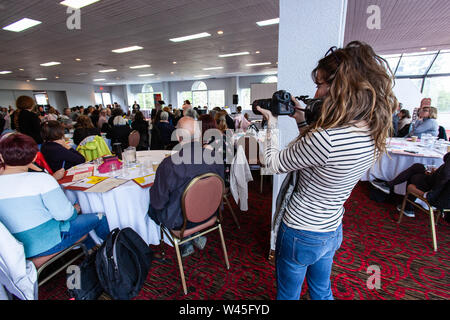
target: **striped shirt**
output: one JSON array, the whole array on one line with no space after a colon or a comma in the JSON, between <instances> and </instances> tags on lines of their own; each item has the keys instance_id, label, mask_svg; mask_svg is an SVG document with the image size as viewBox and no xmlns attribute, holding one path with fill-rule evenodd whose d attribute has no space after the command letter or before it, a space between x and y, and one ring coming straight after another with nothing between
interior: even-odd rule
<instances>
[{"instance_id":1,"label":"striped shirt","mask_svg":"<svg viewBox=\"0 0 450 320\"><path fill-rule=\"evenodd\" d=\"M265 151L265 164L271 172L279 174L298 170L299 174L298 183L288 204L283 220L287 226L296 229L317 232L333 232L341 225L344 212L344 204L350 195L354 187L364 174L373 164L375 160L375 145L367 127L358 128L353 126L347 126L310 133L284 150L279 152L277 130L268 129Z\"/></svg>"}]
</instances>

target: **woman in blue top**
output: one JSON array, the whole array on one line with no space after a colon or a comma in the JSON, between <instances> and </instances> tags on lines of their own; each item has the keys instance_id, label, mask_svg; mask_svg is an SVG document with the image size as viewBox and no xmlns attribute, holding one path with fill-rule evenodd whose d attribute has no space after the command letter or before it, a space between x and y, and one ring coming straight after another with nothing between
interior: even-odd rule
<instances>
[{"instance_id":1,"label":"woman in blue top","mask_svg":"<svg viewBox=\"0 0 450 320\"><path fill-rule=\"evenodd\" d=\"M14 133L0 140L0 220L17 240L23 243L27 258L51 255L69 247L93 229L98 237L104 240L110 231L106 217L94 214L82 214L79 205L73 205L67 198L57 182L51 175L42 172L28 172L29 165L35 160L38 151L37 144L31 137L18 133ZM84 242L88 249L92 248L95 244L89 236Z\"/></svg>"},{"instance_id":2,"label":"woman in blue top","mask_svg":"<svg viewBox=\"0 0 450 320\"><path fill-rule=\"evenodd\" d=\"M437 109L433 107L426 106L419 109L419 119L411 125L411 130L408 136L416 136L420 138L424 134L430 134L437 137L439 133L439 126L437 120Z\"/></svg>"}]
</instances>

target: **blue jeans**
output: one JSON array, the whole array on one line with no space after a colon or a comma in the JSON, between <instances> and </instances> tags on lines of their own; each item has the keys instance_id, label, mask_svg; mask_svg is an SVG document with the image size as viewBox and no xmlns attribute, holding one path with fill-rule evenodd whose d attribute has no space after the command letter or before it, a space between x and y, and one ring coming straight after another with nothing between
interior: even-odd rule
<instances>
[{"instance_id":1,"label":"blue jeans","mask_svg":"<svg viewBox=\"0 0 450 320\"><path fill-rule=\"evenodd\" d=\"M94 230L97 236L103 240L105 240L108 235L110 231L106 216L104 216L100 220L96 214L79 214L76 219L70 222L70 229L66 232L61 232L61 242L52 248L34 257L38 257L45 256L60 252L74 244L90 231ZM95 243L89 235L83 242L86 246L88 250L95 246Z\"/></svg>"},{"instance_id":2,"label":"blue jeans","mask_svg":"<svg viewBox=\"0 0 450 320\"><path fill-rule=\"evenodd\" d=\"M288 227L282 222L277 236L276 251L277 296L277 300L298 300L300 297L302 286L306 275L311 300L333 300L330 278L333 260L335 252L340 246L342 242L342 225L334 232L321 233L294 229Z\"/></svg>"}]
</instances>

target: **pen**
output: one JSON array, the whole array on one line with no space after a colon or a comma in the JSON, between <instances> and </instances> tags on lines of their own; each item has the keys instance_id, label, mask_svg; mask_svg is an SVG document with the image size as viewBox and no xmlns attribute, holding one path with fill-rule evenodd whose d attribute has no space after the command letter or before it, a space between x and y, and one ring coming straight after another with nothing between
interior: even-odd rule
<instances>
[{"instance_id":1,"label":"pen","mask_svg":"<svg viewBox=\"0 0 450 320\"><path fill-rule=\"evenodd\" d=\"M67 161L64 160L62 165L62 169L65 169L65 162Z\"/></svg>"}]
</instances>

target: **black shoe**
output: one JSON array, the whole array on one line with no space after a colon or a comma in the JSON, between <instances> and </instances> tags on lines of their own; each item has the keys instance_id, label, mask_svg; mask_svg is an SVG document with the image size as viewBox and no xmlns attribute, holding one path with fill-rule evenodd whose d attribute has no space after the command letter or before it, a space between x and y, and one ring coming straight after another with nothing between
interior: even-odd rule
<instances>
[{"instance_id":1,"label":"black shoe","mask_svg":"<svg viewBox=\"0 0 450 320\"><path fill-rule=\"evenodd\" d=\"M389 194L390 194L390 188L385 181L375 181L375 180L370 182L372 185L373 186L384 193Z\"/></svg>"},{"instance_id":2,"label":"black shoe","mask_svg":"<svg viewBox=\"0 0 450 320\"><path fill-rule=\"evenodd\" d=\"M413 217L411 218L415 217L415 214L413 210L406 210L406 208L403 212L405 216L409 217ZM397 209L400 213L401 209L401 205L398 205L397 208Z\"/></svg>"}]
</instances>

